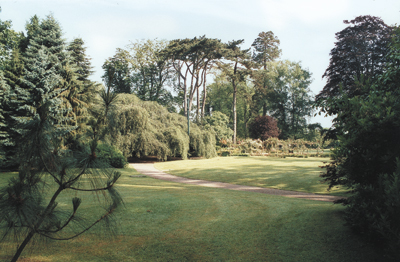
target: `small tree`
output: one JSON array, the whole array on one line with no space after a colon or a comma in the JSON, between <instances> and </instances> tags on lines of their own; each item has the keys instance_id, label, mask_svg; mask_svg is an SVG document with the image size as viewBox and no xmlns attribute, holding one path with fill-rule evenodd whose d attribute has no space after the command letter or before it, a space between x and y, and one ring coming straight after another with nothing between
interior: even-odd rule
<instances>
[{"instance_id":1,"label":"small tree","mask_svg":"<svg viewBox=\"0 0 400 262\"><path fill-rule=\"evenodd\" d=\"M270 116L259 116L254 119L249 125L250 133L251 138L256 139L266 140L269 138L274 137L278 137L279 135L279 131L276 120Z\"/></svg>"},{"instance_id":2,"label":"small tree","mask_svg":"<svg viewBox=\"0 0 400 262\"><path fill-rule=\"evenodd\" d=\"M23 240L19 245L12 261L16 261L26 246L36 234L37 235L57 240L67 240L76 237L85 232L101 221L106 220L122 202L114 186L120 174L104 167L97 159L95 153L97 142L96 131L92 135L92 139L89 146L82 145L80 152L73 152L62 147L62 136L69 132L70 128L58 124L61 114L53 109L60 108L61 100L49 95L42 105L38 108L34 117L23 124L26 131L22 145L20 157L21 162L18 176L11 179L8 185L0 189L0 224L4 231L4 237L11 235L17 236L17 242L22 236ZM104 214L89 224L82 227L82 220L78 215L77 211L82 200L77 197L72 198L72 209L69 214L57 205L57 199L63 191L90 192L103 192L108 204ZM67 226L75 229L74 234L63 235L62 233ZM51 196L46 193L52 189L56 190Z\"/></svg>"}]
</instances>

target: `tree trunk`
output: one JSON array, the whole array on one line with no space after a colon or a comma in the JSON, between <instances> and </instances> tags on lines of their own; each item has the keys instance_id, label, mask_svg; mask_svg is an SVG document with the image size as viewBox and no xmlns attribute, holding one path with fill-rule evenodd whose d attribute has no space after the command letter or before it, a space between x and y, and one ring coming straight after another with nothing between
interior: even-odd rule
<instances>
[{"instance_id":1,"label":"tree trunk","mask_svg":"<svg viewBox=\"0 0 400 262\"><path fill-rule=\"evenodd\" d=\"M203 89L203 98L201 112L201 116L203 120L205 116L205 108L207 95L206 84L206 70L204 70L204 74Z\"/></svg>"},{"instance_id":2,"label":"tree trunk","mask_svg":"<svg viewBox=\"0 0 400 262\"><path fill-rule=\"evenodd\" d=\"M18 248L11 261L12 262L16 262L24 249L26 246L30 241L34 235L35 233L35 229L39 228L43 222L46 216L48 216L51 209L53 207L56 200L59 195L63 189L62 187L59 187L52 197L44 212L43 213L38 219L33 226L33 227L28 234L24 240Z\"/></svg>"},{"instance_id":3,"label":"tree trunk","mask_svg":"<svg viewBox=\"0 0 400 262\"><path fill-rule=\"evenodd\" d=\"M34 235L35 234L33 230L31 230L27 236L18 248L11 261L12 262L16 262L20 256L22 252L28 243L29 243L31 239Z\"/></svg>"},{"instance_id":4,"label":"tree trunk","mask_svg":"<svg viewBox=\"0 0 400 262\"><path fill-rule=\"evenodd\" d=\"M236 144L237 130L237 119L236 102L236 96L237 90L236 85L234 80L232 81L233 85L233 133L234 131L233 138L233 144Z\"/></svg>"}]
</instances>

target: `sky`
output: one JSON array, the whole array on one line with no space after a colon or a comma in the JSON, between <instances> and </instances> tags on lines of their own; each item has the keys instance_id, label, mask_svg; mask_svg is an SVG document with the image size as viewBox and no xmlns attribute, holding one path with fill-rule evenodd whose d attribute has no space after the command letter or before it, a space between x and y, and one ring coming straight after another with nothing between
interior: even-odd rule
<instances>
[{"instance_id":1,"label":"sky","mask_svg":"<svg viewBox=\"0 0 400 262\"><path fill-rule=\"evenodd\" d=\"M143 39L164 39L169 40L202 36L219 39L223 42L244 39L243 48L249 48L260 32L272 31L279 39L282 52L281 58L301 63L302 67L309 70L313 76L313 82L310 87L313 94L318 94L327 82L321 77L329 64L329 54L335 43L335 34L346 27L342 20L351 20L360 15L370 15L380 17L388 25L400 24L400 0L233 0L203 0L199 1L187 0L1 0L0 5L1 9L0 20L12 20L13 29L17 31L25 31L25 25L32 16L37 15L42 19L51 14L61 25L66 41L69 42L78 37L83 39L87 48L87 54L91 57L95 73L91 80L101 82L102 66L106 59L113 56L117 48L124 48L132 42ZM331 127L331 117L318 116L310 118L310 122L319 122L324 127Z\"/></svg>"}]
</instances>

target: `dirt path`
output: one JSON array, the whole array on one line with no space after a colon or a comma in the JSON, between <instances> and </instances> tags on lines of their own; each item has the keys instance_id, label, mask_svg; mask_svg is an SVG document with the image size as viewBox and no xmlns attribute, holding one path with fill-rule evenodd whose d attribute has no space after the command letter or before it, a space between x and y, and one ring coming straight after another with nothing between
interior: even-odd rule
<instances>
[{"instance_id":1,"label":"dirt path","mask_svg":"<svg viewBox=\"0 0 400 262\"><path fill-rule=\"evenodd\" d=\"M236 185L227 183L192 179L180 177L168 174L155 168L153 163L131 163L130 166L136 169L140 173L153 178L179 183L182 183L215 188L220 188L232 190L245 191L254 192L273 195L278 195L295 198L307 199L312 200L332 202L341 198L341 197L326 195L322 195L300 192L283 190L266 188L251 186Z\"/></svg>"}]
</instances>

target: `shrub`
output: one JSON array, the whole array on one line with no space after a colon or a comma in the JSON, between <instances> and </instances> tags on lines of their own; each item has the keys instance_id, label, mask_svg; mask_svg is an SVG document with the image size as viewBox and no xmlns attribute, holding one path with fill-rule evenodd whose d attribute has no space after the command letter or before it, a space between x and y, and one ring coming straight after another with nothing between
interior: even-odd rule
<instances>
[{"instance_id":1,"label":"shrub","mask_svg":"<svg viewBox=\"0 0 400 262\"><path fill-rule=\"evenodd\" d=\"M397 160L397 169L392 175L384 174L380 175L377 185L362 185L360 184L356 186L355 194L349 198L348 208L346 211L346 220L349 225L358 232L365 234L372 240L393 248L397 248L400 244L400 162Z\"/></svg>"},{"instance_id":2,"label":"shrub","mask_svg":"<svg viewBox=\"0 0 400 262\"><path fill-rule=\"evenodd\" d=\"M122 168L126 166L128 162L121 152L117 149L107 144L103 143L97 146L96 151L97 158L101 161L107 163L111 166L115 168Z\"/></svg>"}]
</instances>

